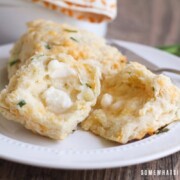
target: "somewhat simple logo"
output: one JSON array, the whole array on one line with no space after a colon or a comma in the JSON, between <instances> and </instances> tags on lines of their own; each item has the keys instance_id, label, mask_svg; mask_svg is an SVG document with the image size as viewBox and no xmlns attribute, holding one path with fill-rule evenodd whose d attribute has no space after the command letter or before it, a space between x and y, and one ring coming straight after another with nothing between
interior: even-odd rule
<instances>
[{"instance_id":1,"label":"somewhat simple logo","mask_svg":"<svg viewBox=\"0 0 180 180\"><path fill-rule=\"evenodd\" d=\"M141 176L177 176L178 174L178 170L159 170L145 169L146 170L141 170Z\"/></svg>"}]
</instances>

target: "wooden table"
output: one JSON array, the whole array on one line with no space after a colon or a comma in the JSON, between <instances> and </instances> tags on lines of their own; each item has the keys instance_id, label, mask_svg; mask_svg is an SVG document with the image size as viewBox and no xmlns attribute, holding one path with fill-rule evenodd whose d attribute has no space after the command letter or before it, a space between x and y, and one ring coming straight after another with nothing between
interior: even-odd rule
<instances>
[{"instance_id":1,"label":"wooden table","mask_svg":"<svg viewBox=\"0 0 180 180\"><path fill-rule=\"evenodd\" d=\"M149 45L156 46L160 45L180 43L180 0L119 0L119 10L117 19L109 25L108 37L137 42ZM131 180L148 179L159 179L163 180L176 179L180 179L180 151L170 156L154 161L134 166L113 169L95 170L70 171L66 170L57 170L33 167L19 164L3 160L0 160L0 180L12 179L25 180L31 179L34 180L50 179L67 180L97 180L126 180L133 179ZM140 170L150 169L154 170L159 169L163 169L167 170L174 169L179 170L179 176L140 176Z\"/></svg>"}]
</instances>

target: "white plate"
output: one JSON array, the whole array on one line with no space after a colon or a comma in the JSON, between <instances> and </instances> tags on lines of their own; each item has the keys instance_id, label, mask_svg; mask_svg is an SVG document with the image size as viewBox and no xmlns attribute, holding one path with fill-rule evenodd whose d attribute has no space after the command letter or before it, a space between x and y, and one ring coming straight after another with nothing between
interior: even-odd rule
<instances>
[{"instance_id":1,"label":"white plate","mask_svg":"<svg viewBox=\"0 0 180 180\"><path fill-rule=\"evenodd\" d=\"M124 145L119 145L115 143L105 140L90 133L79 130L69 136L69 137L62 141L55 141L36 135L25 129L20 125L10 121L5 120L4 118L0 116L0 158L31 165L64 169L92 169L116 167L126 166L149 161L169 155L180 150L180 123L175 123L169 126L170 130L166 133L151 136L142 140ZM174 56L150 47L133 43L121 41L115 41L120 44L120 45L130 49L146 59L158 67L165 67L180 68L180 58ZM9 55L9 51L12 45L0 46L0 90L7 84L7 73L6 71L7 59ZM180 80L178 76L174 76L177 82Z\"/></svg>"}]
</instances>

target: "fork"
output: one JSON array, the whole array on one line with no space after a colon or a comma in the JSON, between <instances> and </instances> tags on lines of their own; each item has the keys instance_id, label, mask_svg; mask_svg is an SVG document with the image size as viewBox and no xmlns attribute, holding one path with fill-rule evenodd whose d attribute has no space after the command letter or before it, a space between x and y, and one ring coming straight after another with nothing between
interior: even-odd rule
<instances>
[{"instance_id":1,"label":"fork","mask_svg":"<svg viewBox=\"0 0 180 180\"><path fill-rule=\"evenodd\" d=\"M125 54L129 59L136 59L138 62L144 64L145 62L148 69L156 74L160 74L164 72L173 73L179 75L180 75L180 70L168 68L158 68L153 64L143 58L130 50L117 44L113 41L112 40L108 40L108 44L113 46L115 47L123 53L121 54Z\"/></svg>"}]
</instances>

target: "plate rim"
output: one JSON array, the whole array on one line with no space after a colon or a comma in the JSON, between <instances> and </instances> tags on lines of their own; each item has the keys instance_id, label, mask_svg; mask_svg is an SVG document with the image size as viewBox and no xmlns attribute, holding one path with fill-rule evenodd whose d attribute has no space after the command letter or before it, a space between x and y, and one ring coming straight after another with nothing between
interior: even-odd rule
<instances>
[{"instance_id":1,"label":"plate rim","mask_svg":"<svg viewBox=\"0 0 180 180\"><path fill-rule=\"evenodd\" d=\"M130 160L124 163L122 163L121 159L120 161L112 162L101 162L97 163L97 162L89 164L87 161L87 165L84 161L82 164L78 165L76 164L77 162L74 164L71 162L67 163L66 165L64 164L50 164L42 162L36 162L32 160L24 159L24 157L23 156L19 158L14 155L15 156L9 156L5 155L6 153L3 154L2 150L0 150L0 158L23 164L36 166L39 167L51 168L58 169L74 169L78 170L87 169L98 169L111 168L128 166L133 165L140 163L143 163L158 159L169 155L174 153L180 151L180 145L177 145L176 147L169 149L158 154L158 153L150 155L145 158L141 158L133 160L130 161ZM175 61L180 59L180 58L149 46L141 44L128 41L123 41L115 39L111 39L116 42L122 46L124 45L126 47L130 45L133 46L138 46L142 48L147 48L153 51L155 51L165 56L169 56L170 59L175 59ZM9 48L14 44L12 43L4 45L2 45L0 46L0 50L2 48ZM2 135L0 132L0 144L1 146L4 145L1 140L2 140Z\"/></svg>"}]
</instances>

